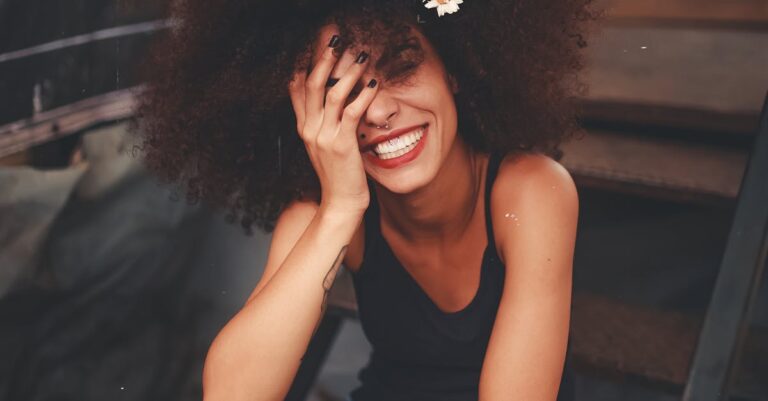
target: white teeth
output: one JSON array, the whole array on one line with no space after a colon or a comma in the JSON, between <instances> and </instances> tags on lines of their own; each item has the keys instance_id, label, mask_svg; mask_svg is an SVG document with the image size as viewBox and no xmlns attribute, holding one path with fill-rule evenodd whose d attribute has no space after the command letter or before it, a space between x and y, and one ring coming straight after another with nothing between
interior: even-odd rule
<instances>
[{"instance_id":1,"label":"white teeth","mask_svg":"<svg viewBox=\"0 0 768 401\"><path fill-rule=\"evenodd\" d=\"M416 142L412 144L407 146L406 148L398 150L394 152L378 155L379 158L384 160L398 157L412 150L416 146Z\"/></svg>"},{"instance_id":2,"label":"white teeth","mask_svg":"<svg viewBox=\"0 0 768 401\"><path fill-rule=\"evenodd\" d=\"M374 147L374 151L380 158L385 159L396 157L403 154L414 147L416 143L420 140L423 134L423 128L420 128L415 131L400 136L388 141L380 143Z\"/></svg>"}]
</instances>

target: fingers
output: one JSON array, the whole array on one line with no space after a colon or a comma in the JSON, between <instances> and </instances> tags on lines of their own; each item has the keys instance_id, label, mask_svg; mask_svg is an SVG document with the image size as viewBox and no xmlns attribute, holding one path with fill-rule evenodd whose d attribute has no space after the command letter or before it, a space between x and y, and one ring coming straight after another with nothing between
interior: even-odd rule
<instances>
[{"instance_id":1,"label":"fingers","mask_svg":"<svg viewBox=\"0 0 768 401\"><path fill-rule=\"evenodd\" d=\"M325 96L325 112L326 116L334 116L338 120L341 116L342 109L346 103L351 91L360 79L367 67L369 56L365 51L359 53L354 63L348 69L339 81L329 90Z\"/></svg>"},{"instance_id":2,"label":"fingers","mask_svg":"<svg viewBox=\"0 0 768 401\"><path fill-rule=\"evenodd\" d=\"M377 82L373 79L364 85L359 96L350 99L350 95L360 81L369 63L369 55L365 52L360 52L352 65L347 68L343 75L330 89L326 88L330 75L340 60L334 49L338 44L338 36L334 35L308 75L305 71L296 72L289 86L291 101L297 117L297 130L304 141L314 143L333 141L344 125L344 131L349 130L354 133L361 117L371 102L377 90ZM356 139L349 142L356 144ZM343 62L352 61L345 58ZM349 137L355 139L354 134Z\"/></svg>"},{"instance_id":3,"label":"fingers","mask_svg":"<svg viewBox=\"0 0 768 401\"><path fill-rule=\"evenodd\" d=\"M337 57L334 51L335 47L338 43L338 36L334 35L327 48L324 49L323 53L306 80L306 99L305 103L307 116L318 115L322 115L325 95L325 89L326 83L333 68L337 61Z\"/></svg>"},{"instance_id":4,"label":"fingers","mask_svg":"<svg viewBox=\"0 0 768 401\"><path fill-rule=\"evenodd\" d=\"M305 91L306 71L301 70L296 72L295 71L293 78L289 84L289 92L292 105L296 116L297 130L301 137L306 117L305 104Z\"/></svg>"},{"instance_id":5,"label":"fingers","mask_svg":"<svg viewBox=\"0 0 768 401\"><path fill-rule=\"evenodd\" d=\"M354 101L347 105L344 109L341 121L340 132L343 135L349 135L344 133L352 132L351 138L355 138L355 143L357 143L355 134L361 118L375 97L379 87L378 83L375 79L371 79Z\"/></svg>"}]
</instances>

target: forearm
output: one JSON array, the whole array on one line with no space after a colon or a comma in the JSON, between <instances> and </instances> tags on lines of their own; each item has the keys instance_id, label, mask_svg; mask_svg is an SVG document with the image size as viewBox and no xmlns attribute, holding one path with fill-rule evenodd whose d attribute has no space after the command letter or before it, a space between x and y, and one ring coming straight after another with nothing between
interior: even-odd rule
<instances>
[{"instance_id":1,"label":"forearm","mask_svg":"<svg viewBox=\"0 0 768 401\"><path fill-rule=\"evenodd\" d=\"M268 284L224 327L212 344L205 363L204 374L204 398L209 401L222 400L281 400L288 390L324 309L325 296L335 277L342 258L361 217L327 212L321 208Z\"/></svg>"}]
</instances>

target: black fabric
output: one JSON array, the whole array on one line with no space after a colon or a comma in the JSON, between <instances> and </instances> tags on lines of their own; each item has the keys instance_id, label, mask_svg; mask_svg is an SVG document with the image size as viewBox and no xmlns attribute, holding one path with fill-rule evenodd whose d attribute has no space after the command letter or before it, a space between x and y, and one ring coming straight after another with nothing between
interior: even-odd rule
<instances>
[{"instance_id":1,"label":"black fabric","mask_svg":"<svg viewBox=\"0 0 768 401\"><path fill-rule=\"evenodd\" d=\"M446 313L439 309L397 259L381 234L378 203L371 184L371 205L365 213L365 247L363 261L358 271L352 275L357 296L359 316L363 330L373 349L369 362L358 374L361 384L350 395L353 401L401 400L406 401L462 401L477 400L480 373L502 292L505 270L496 250L490 215L490 193L501 159L500 155L492 154L488 166L485 190L485 206L487 245L482 260L479 288L473 300L462 310L452 313ZM570 364L567 360L558 401L569 401L574 397L570 377Z\"/></svg>"}]
</instances>

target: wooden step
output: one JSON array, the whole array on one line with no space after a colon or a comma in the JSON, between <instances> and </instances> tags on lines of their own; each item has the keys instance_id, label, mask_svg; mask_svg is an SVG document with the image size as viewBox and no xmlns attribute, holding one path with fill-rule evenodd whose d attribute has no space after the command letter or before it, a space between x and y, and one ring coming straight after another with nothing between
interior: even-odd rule
<instances>
[{"instance_id":1,"label":"wooden step","mask_svg":"<svg viewBox=\"0 0 768 401\"><path fill-rule=\"evenodd\" d=\"M612 130L637 133L645 136L679 138L688 141L749 147L758 129L760 116L758 111L728 111L660 104L618 99L599 99L583 98L579 103L583 125L591 130L595 129Z\"/></svg>"},{"instance_id":2,"label":"wooden step","mask_svg":"<svg viewBox=\"0 0 768 401\"><path fill-rule=\"evenodd\" d=\"M573 302L571 333L574 360L579 370L621 380L633 380L656 387L679 393L687 381L691 361L702 323L702 318L671 311L661 311L646 307L626 305L609 298L588 294L575 294ZM753 327L748 336L741 368L733 394L750 399L763 399L768 393L768 382L764 380L768 368L768 329Z\"/></svg>"},{"instance_id":3,"label":"wooden step","mask_svg":"<svg viewBox=\"0 0 768 401\"><path fill-rule=\"evenodd\" d=\"M570 171L578 185L582 186L683 202L722 205L732 205L738 194L748 155L745 149L698 143L685 142L680 140L633 135L627 133L594 130L588 132L583 138L572 140L560 146L564 153L561 163Z\"/></svg>"},{"instance_id":4,"label":"wooden step","mask_svg":"<svg viewBox=\"0 0 768 401\"><path fill-rule=\"evenodd\" d=\"M711 28L746 29L768 29L768 4L763 0L645 0L641 2L630 0L601 0L598 5L606 10L607 22L611 24L630 24L658 26L691 26Z\"/></svg>"},{"instance_id":5,"label":"wooden step","mask_svg":"<svg viewBox=\"0 0 768 401\"><path fill-rule=\"evenodd\" d=\"M688 108L718 113L751 113L757 122L768 85L768 51L768 32L639 26L611 26L603 27L588 39L589 46L585 48L587 67L583 72L583 78L588 87L587 98L596 101Z\"/></svg>"}]
</instances>

